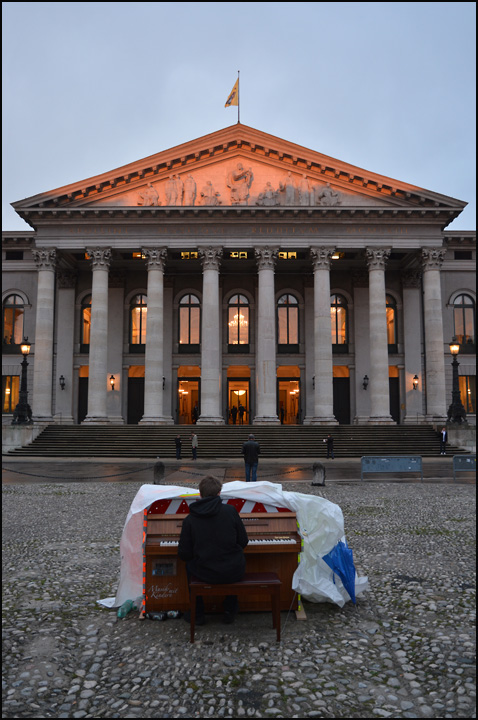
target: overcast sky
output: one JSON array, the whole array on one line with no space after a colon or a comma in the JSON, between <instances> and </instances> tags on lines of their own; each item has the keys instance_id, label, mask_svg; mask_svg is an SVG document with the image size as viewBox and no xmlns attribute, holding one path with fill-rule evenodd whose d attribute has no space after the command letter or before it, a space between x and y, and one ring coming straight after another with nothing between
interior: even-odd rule
<instances>
[{"instance_id":1,"label":"overcast sky","mask_svg":"<svg viewBox=\"0 0 478 720\"><path fill-rule=\"evenodd\" d=\"M223 108L240 70L241 123L368 170L470 203L448 230L475 230L475 34L475 2L278 2L173 2L3 2L3 230L31 230L10 207L11 202L94 176L236 123L237 108Z\"/></svg>"}]
</instances>

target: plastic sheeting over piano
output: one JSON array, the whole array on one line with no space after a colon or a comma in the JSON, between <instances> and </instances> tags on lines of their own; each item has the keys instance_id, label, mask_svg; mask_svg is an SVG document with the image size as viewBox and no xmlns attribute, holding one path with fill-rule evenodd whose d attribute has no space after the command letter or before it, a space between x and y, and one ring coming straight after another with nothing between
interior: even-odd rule
<instances>
[{"instance_id":1,"label":"plastic sheeting over piano","mask_svg":"<svg viewBox=\"0 0 478 720\"><path fill-rule=\"evenodd\" d=\"M338 575L334 573L323 559L339 542L345 539L343 513L339 506L323 498L306 494L283 491L281 485L263 481L254 483L236 481L223 484L221 496L225 501L234 497L267 505L271 512L277 507L284 507L296 513L303 544L300 563L293 577L293 589L301 594L303 598L315 602L333 602L341 607L351 599ZM119 586L115 597L99 600L100 604L109 607L119 606L127 599L142 599L142 560L143 520L144 510L157 500L175 498L192 501L199 496L198 491L186 487L172 486L143 485L134 498L127 516L120 544L121 566ZM355 574L355 596L368 588L368 578Z\"/></svg>"}]
</instances>

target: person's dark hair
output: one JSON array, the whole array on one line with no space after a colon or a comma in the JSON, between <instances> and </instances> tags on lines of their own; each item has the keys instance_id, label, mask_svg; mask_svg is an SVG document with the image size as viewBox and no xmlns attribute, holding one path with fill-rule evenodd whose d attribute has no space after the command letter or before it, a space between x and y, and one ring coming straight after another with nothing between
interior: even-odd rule
<instances>
[{"instance_id":1,"label":"person's dark hair","mask_svg":"<svg viewBox=\"0 0 478 720\"><path fill-rule=\"evenodd\" d=\"M248 438L251 440L251 439L254 440L255 438L256 437L252 434L249 434Z\"/></svg>"},{"instance_id":2,"label":"person's dark hair","mask_svg":"<svg viewBox=\"0 0 478 720\"><path fill-rule=\"evenodd\" d=\"M202 498L207 497L213 497L217 496L220 492L222 488L222 482L218 479L212 476L205 476L200 480L199 484L199 488L200 494Z\"/></svg>"}]
</instances>

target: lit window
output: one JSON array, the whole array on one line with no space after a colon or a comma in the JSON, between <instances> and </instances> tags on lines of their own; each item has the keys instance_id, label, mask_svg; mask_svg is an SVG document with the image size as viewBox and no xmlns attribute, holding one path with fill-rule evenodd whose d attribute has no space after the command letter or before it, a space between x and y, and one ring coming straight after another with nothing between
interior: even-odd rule
<instances>
[{"instance_id":1,"label":"lit window","mask_svg":"<svg viewBox=\"0 0 478 720\"><path fill-rule=\"evenodd\" d=\"M179 342L180 346L199 345L200 341L200 303L198 298L194 295L188 294L181 299L179 305Z\"/></svg>"},{"instance_id":2,"label":"lit window","mask_svg":"<svg viewBox=\"0 0 478 720\"><path fill-rule=\"evenodd\" d=\"M197 259L198 257L198 252L196 251L182 251L181 254L181 259Z\"/></svg>"},{"instance_id":3,"label":"lit window","mask_svg":"<svg viewBox=\"0 0 478 720\"><path fill-rule=\"evenodd\" d=\"M3 345L18 345L22 343L23 337L24 301L18 294L12 294L5 299L3 307Z\"/></svg>"},{"instance_id":4,"label":"lit window","mask_svg":"<svg viewBox=\"0 0 478 720\"><path fill-rule=\"evenodd\" d=\"M299 341L298 316L298 302L296 298L288 293L280 297L278 303L278 345L298 345Z\"/></svg>"},{"instance_id":5,"label":"lit window","mask_svg":"<svg viewBox=\"0 0 478 720\"><path fill-rule=\"evenodd\" d=\"M7 376L2 376L3 402L3 413L13 413L14 410L19 401L19 391L20 377L9 375Z\"/></svg>"},{"instance_id":6,"label":"lit window","mask_svg":"<svg viewBox=\"0 0 478 720\"><path fill-rule=\"evenodd\" d=\"M130 344L135 345L144 345L146 341L147 311L147 296L140 294L133 298L131 306Z\"/></svg>"},{"instance_id":7,"label":"lit window","mask_svg":"<svg viewBox=\"0 0 478 720\"><path fill-rule=\"evenodd\" d=\"M394 345L397 343L396 328L396 305L395 301L393 297L387 294L386 299L386 309L387 331L388 345Z\"/></svg>"},{"instance_id":8,"label":"lit window","mask_svg":"<svg viewBox=\"0 0 478 720\"><path fill-rule=\"evenodd\" d=\"M295 251L281 251L278 253L278 257L282 259L297 259L297 252Z\"/></svg>"},{"instance_id":9,"label":"lit window","mask_svg":"<svg viewBox=\"0 0 478 720\"><path fill-rule=\"evenodd\" d=\"M472 375L473 376L459 376L459 385L461 400L466 412L472 414L476 414L476 376Z\"/></svg>"},{"instance_id":10,"label":"lit window","mask_svg":"<svg viewBox=\"0 0 478 720\"><path fill-rule=\"evenodd\" d=\"M348 341L347 334L347 303L344 297L340 295L331 295L331 321L332 345L346 345Z\"/></svg>"},{"instance_id":11,"label":"lit window","mask_svg":"<svg viewBox=\"0 0 478 720\"><path fill-rule=\"evenodd\" d=\"M230 301L228 307L228 345L247 345L249 342L249 306L247 298L239 294L233 296Z\"/></svg>"},{"instance_id":12,"label":"lit window","mask_svg":"<svg viewBox=\"0 0 478 720\"><path fill-rule=\"evenodd\" d=\"M475 303L472 297L466 294L461 294L454 300L454 334L459 344L465 346L475 344Z\"/></svg>"},{"instance_id":13,"label":"lit window","mask_svg":"<svg viewBox=\"0 0 478 720\"><path fill-rule=\"evenodd\" d=\"M90 342L91 324L91 295L87 295L82 302L81 311L81 327L80 334L81 332L80 342L82 351L88 351L89 346Z\"/></svg>"},{"instance_id":14,"label":"lit window","mask_svg":"<svg viewBox=\"0 0 478 720\"><path fill-rule=\"evenodd\" d=\"M229 255L231 257L229 258L240 259L247 259L248 255L247 251L231 251Z\"/></svg>"}]
</instances>

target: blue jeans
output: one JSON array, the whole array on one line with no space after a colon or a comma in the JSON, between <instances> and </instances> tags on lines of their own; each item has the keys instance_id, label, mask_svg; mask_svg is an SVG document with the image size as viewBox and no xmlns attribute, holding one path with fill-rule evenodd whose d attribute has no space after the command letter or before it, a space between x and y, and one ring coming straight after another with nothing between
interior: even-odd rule
<instances>
[{"instance_id":1,"label":"blue jeans","mask_svg":"<svg viewBox=\"0 0 478 720\"><path fill-rule=\"evenodd\" d=\"M245 470L246 482L255 482L256 480L258 463L251 464L246 462L245 465ZM251 470L252 472L252 479L251 476Z\"/></svg>"}]
</instances>

